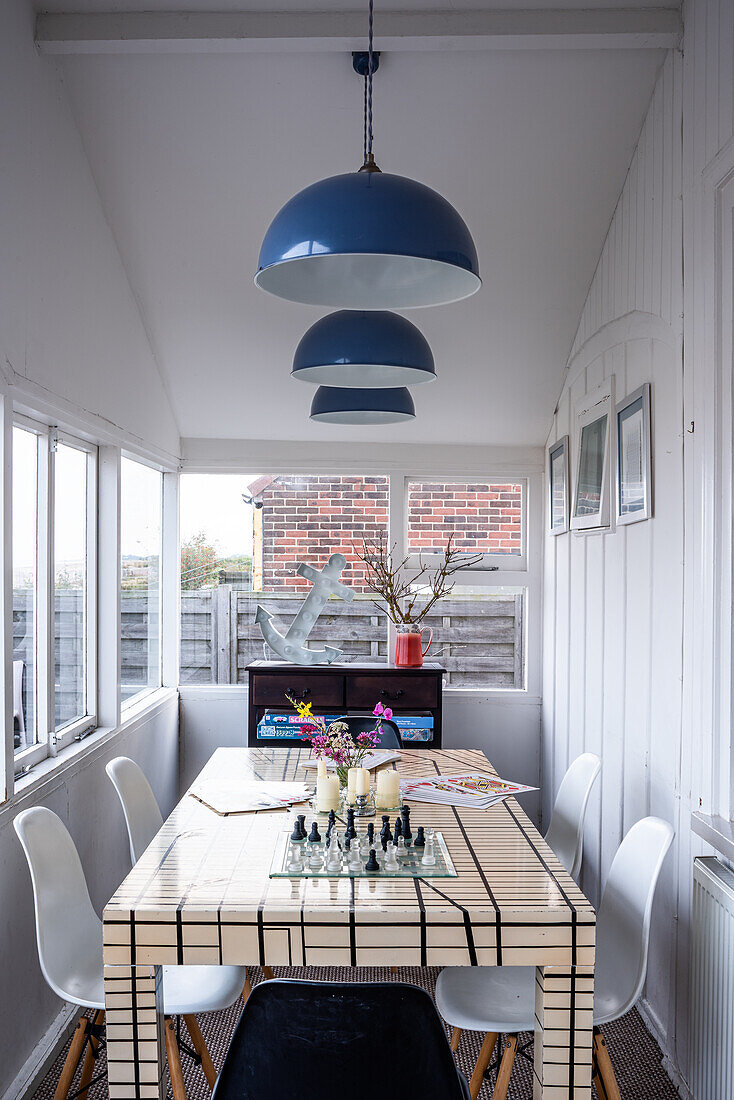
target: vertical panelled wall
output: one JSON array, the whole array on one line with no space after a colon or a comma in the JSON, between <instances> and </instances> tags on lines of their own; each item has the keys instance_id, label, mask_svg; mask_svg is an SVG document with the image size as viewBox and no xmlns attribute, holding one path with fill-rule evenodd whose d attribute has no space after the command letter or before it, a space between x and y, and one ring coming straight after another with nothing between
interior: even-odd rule
<instances>
[{"instance_id":1,"label":"vertical panelled wall","mask_svg":"<svg viewBox=\"0 0 734 1100\"><path fill-rule=\"evenodd\" d=\"M682 111L682 58L671 51L662 66L637 147L584 308L548 443L567 434L571 437L571 467L576 459L575 415L586 394L613 375L617 401L647 381L652 391L654 519L604 532L545 537L544 676L542 718L543 816L547 823L554 794L569 763L582 751L598 752L603 762L602 777L592 795L587 820L582 887L596 904L618 844L633 822L650 813L667 818L679 831L684 557L683 456L681 115ZM675 1028L673 958L676 951L677 861L668 859L655 907L650 972L646 994L652 1023L668 1053L673 1055Z\"/></svg>"}]
</instances>

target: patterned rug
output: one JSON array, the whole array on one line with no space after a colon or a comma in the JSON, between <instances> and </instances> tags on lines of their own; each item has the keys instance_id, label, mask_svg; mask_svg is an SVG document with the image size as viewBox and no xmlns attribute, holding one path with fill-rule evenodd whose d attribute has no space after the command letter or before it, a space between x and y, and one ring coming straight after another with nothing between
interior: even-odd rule
<instances>
[{"instance_id":1,"label":"patterned rug","mask_svg":"<svg viewBox=\"0 0 734 1100\"><path fill-rule=\"evenodd\" d=\"M633 1011L620 1020L604 1028L604 1032L623 1100L678 1100L678 1094L661 1066L661 1052L637 1012ZM392 976L388 968L343 969L339 968L274 968L275 976L321 980L403 981L424 987L433 995L439 969L401 968L397 976ZM239 1001L228 1010L199 1017L200 1025L216 1068L220 1069L242 1007ZM517 1057L507 1100L532 1100L532 1073L530 1061ZM209 1100L210 1094L201 1070L183 1054L182 1060L188 1100ZM469 1078L483 1038L480 1033L466 1032L462 1035L456 1063ZM35 1100L52 1100L66 1052L66 1047L35 1093ZM88 1100L105 1100L107 1093L106 1077L90 1088ZM480 1100L490 1100L494 1081L486 1079L480 1092ZM262 980L262 972L256 968L248 968L253 985ZM102 1053L95 1073L100 1074L104 1068L104 1057ZM78 1088L78 1075L71 1092Z\"/></svg>"}]
</instances>

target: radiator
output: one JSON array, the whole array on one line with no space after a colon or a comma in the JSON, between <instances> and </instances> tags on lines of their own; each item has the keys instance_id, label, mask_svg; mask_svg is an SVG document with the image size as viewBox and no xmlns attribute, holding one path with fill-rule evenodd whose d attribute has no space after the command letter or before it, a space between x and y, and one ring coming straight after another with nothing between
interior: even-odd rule
<instances>
[{"instance_id":1,"label":"radiator","mask_svg":"<svg viewBox=\"0 0 734 1100\"><path fill-rule=\"evenodd\" d=\"M734 1097L734 875L718 858L701 857L694 860L692 912L691 973L691 1061L690 1084L694 1100L726 1100Z\"/></svg>"}]
</instances>

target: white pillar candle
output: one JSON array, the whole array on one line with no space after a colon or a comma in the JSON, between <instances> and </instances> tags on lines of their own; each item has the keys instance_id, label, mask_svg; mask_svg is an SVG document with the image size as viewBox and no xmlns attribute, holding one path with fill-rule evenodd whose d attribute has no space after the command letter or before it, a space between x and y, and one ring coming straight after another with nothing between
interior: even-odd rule
<instances>
[{"instance_id":1,"label":"white pillar candle","mask_svg":"<svg viewBox=\"0 0 734 1100\"><path fill-rule=\"evenodd\" d=\"M317 778L325 778L327 775L327 763L326 759L322 757L318 759L317 764Z\"/></svg>"},{"instance_id":2,"label":"white pillar candle","mask_svg":"<svg viewBox=\"0 0 734 1100\"><path fill-rule=\"evenodd\" d=\"M389 770L382 770L377 773L376 808L395 808L399 803L399 773L391 769Z\"/></svg>"},{"instance_id":3,"label":"white pillar candle","mask_svg":"<svg viewBox=\"0 0 734 1100\"><path fill-rule=\"evenodd\" d=\"M349 801L353 803L356 792L356 780L357 772L361 769L355 768L349 768L347 774L348 796Z\"/></svg>"},{"instance_id":4,"label":"white pillar candle","mask_svg":"<svg viewBox=\"0 0 734 1100\"><path fill-rule=\"evenodd\" d=\"M332 776L326 775L317 778L316 791L316 808L318 813L327 813L331 810L339 810L339 781L336 775Z\"/></svg>"},{"instance_id":5,"label":"white pillar candle","mask_svg":"<svg viewBox=\"0 0 734 1100\"><path fill-rule=\"evenodd\" d=\"M353 770L356 772L355 781L355 795L368 795L370 788L370 777L368 769L360 767Z\"/></svg>"}]
</instances>

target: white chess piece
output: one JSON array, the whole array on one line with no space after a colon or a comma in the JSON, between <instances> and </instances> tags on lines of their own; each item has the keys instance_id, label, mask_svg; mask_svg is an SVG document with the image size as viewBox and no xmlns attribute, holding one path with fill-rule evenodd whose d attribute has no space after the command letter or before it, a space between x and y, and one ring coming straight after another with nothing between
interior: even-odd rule
<instances>
[{"instance_id":1,"label":"white chess piece","mask_svg":"<svg viewBox=\"0 0 734 1100\"><path fill-rule=\"evenodd\" d=\"M329 873L337 874L341 872L342 866L342 857L337 837L335 836L336 830L333 830L327 856L326 869Z\"/></svg>"},{"instance_id":2,"label":"white chess piece","mask_svg":"<svg viewBox=\"0 0 734 1100\"><path fill-rule=\"evenodd\" d=\"M435 848L435 843L432 835L427 835L423 855L421 860L421 864L427 867L436 865Z\"/></svg>"},{"instance_id":3,"label":"white chess piece","mask_svg":"<svg viewBox=\"0 0 734 1100\"><path fill-rule=\"evenodd\" d=\"M397 846L397 860L404 860L407 854L407 850L406 843L403 835L398 837Z\"/></svg>"},{"instance_id":4,"label":"white chess piece","mask_svg":"<svg viewBox=\"0 0 734 1100\"><path fill-rule=\"evenodd\" d=\"M394 872L400 870L395 847L392 841L388 841L387 847L384 859L384 870L388 872Z\"/></svg>"},{"instance_id":5,"label":"white chess piece","mask_svg":"<svg viewBox=\"0 0 734 1100\"><path fill-rule=\"evenodd\" d=\"M323 862L323 857L321 849L317 843L312 843L308 862L309 868L312 870L317 871L321 869Z\"/></svg>"},{"instance_id":6,"label":"white chess piece","mask_svg":"<svg viewBox=\"0 0 734 1100\"><path fill-rule=\"evenodd\" d=\"M302 862L300 845L295 842L291 842L289 852L289 861L287 865L287 871L293 874L300 874L303 870L303 862Z\"/></svg>"}]
</instances>

